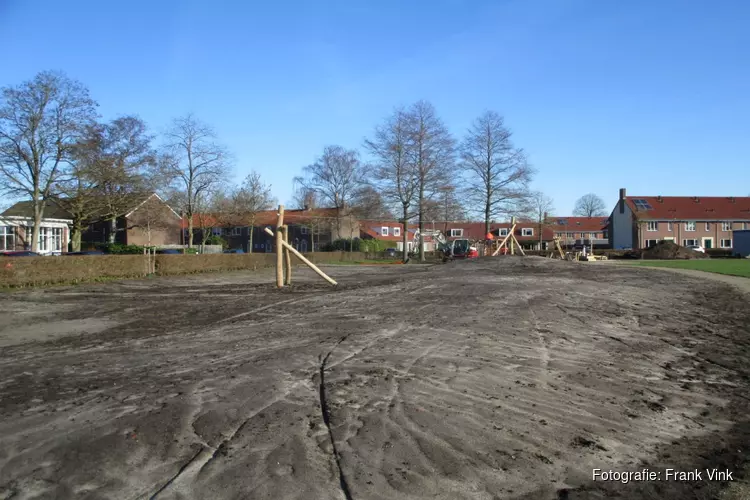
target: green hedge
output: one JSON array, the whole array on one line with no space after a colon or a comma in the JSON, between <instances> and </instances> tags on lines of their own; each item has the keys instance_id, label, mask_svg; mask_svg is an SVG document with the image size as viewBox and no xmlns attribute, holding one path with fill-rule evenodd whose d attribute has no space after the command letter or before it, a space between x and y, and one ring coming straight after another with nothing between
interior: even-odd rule
<instances>
[{"instance_id":1,"label":"green hedge","mask_svg":"<svg viewBox=\"0 0 750 500\"><path fill-rule=\"evenodd\" d=\"M80 256L39 257L0 257L0 288L6 288L80 282L122 278L143 277L146 273L146 257L142 255L84 255ZM181 255L156 254L155 266L157 275L174 275L218 271L245 270L257 270L276 266L276 256L272 253L256 253L252 254L215 254ZM345 261L359 262L366 259L366 254L359 252L318 252L304 255L314 263L321 264ZM292 255L292 263L296 266L302 263Z\"/></svg>"}]
</instances>

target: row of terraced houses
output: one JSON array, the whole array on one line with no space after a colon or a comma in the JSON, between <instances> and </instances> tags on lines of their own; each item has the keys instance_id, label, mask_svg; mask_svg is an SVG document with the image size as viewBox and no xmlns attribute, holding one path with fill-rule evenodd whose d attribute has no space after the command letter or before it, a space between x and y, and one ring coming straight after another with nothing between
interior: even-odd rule
<instances>
[{"instance_id":1,"label":"row of terraced houses","mask_svg":"<svg viewBox=\"0 0 750 500\"><path fill-rule=\"evenodd\" d=\"M621 189L618 200L610 215L605 217L547 216L543 224L536 221L519 221L514 234L521 245L529 249L548 249L556 236L567 247L584 244L597 248L634 249L644 248L663 240L670 240L683 246L700 245L709 248L733 249L735 232L750 230L750 197L702 197L628 196L625 189ZM334 209L292 209L285 212L290 231L289 240L300 252L317 251L337 239L380 240L392 248L403 249L403 226L396 220L360 220ZM118 220L116 241L125 244L183 245L187 242L187 222L156 195L151 195L145 200L133 200L133 210ZM257 214L252 227L246 218L220 219L210 214L200 214L193 217L194 242L202 242L204 230L223 237L230 247L255 252L273 251L273 240L262 229L275 225L276 211L265 211ZM21 250L29 248L33 212L30 203L22 201L0 214L0 250ZM66 252L69 246L71 217L58 207L51 207L41 225L39 247L41 253L52 254ZM424 229L441 231L449 240L463 238L478 241L486 239L485 224L481 222L430 221ZM110 227L108 222L92 220L83 235L84 246L107 241ZM489 229L495 238L505 238L512 225L508 222L492 222ZM407 244L412 250L417 224L408 224ZM429 238L424 238L425 251L434 250L436 243ZM142 220L151 218L157 212L163 220L146 224ZM142 212L151 205L146 218ZM154 210L153 204L161 206L161 210Z\"/></svg>"}]
</instances>

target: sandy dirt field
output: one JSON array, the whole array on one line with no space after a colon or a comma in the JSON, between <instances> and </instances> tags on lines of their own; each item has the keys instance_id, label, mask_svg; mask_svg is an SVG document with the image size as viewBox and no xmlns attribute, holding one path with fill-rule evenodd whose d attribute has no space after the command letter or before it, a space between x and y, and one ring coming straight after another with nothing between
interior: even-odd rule
<instances>
[{"instance_id":1,"label":"sandy dirt field","mask_svg":"<svg viewBox=\"0 0 750 500\"><path fill-rule=\"evenodd\" d=\"M737 485L705 478L699 481L592 482L592 470L730 469L738 481L750 455L750 299L725 283L657 270L511 257L431 266L325 266L341 285L333 291L307 271L297 271L292 289L275 291L270 273L238 273L141 280L0 294L0 499L63 498L104 499L489 499L720 498Z\"/></svg>"}]
</instances>

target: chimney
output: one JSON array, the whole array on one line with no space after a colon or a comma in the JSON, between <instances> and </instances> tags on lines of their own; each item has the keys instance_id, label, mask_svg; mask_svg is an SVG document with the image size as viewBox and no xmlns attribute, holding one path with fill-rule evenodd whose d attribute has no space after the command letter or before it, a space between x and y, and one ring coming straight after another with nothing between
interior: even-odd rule
<instances>
[{"instance_id":1,"label":"chimney","mask_svg":"<svg viewBox=\"0 0 750 500\"><path fill-rule=\"evenodd\" d=\"M620 214L624 214L625 210L626 189L624 188L620 188L619 193L619 210Z\"/></svg>"}]
</instances>

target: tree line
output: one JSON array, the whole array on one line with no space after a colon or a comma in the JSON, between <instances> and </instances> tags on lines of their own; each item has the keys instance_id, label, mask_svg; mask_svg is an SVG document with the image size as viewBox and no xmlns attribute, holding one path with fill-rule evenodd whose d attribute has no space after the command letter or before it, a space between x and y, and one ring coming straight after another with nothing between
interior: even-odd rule
<instances>
[{"instance_id":1,"label":"tree line","mask_svg":"<svg viewBox=\"0 0 750 500\"><path fill-rule=\"evenodd\" d=\"M58 72L46 71L21 84L3 88L0 104L0 190L11 198L29 199L33 208L32 250L37 250L40 224L50 203L61 206L72 215L71 241L74 251L80 247L81 233L92 220L109 221L109 240L114 243L118 219L134 208L133 202L147 193L159 192L188 221L187 244L193 247L196 222L202 229L203 244L209 233L204 228L217 223L217 213L243 225L254 226L257 213L276 204L270 188L254 170L237 186L229 182L233 169L233 157L210 126L191 114L175 118L158 138L135 114L102 121L97 113L97 105L85 85ZM479 116L461 138L454 138L432 104L420 100L410 106L397 108L382 120L360 146L368 156L364 161L359 150L335 145L326 146L318 157L294 178L293 206L336 208L339 230L341 217L354 215L364 219L397 219L403 224L404 252L407 248L407 225L416 221L422 233L428 221L460 221L480 216L488 232L492 221L515 215L539 220L554 208L550 197L529 188L535 173L524 150L515 145L502 115L490 110ZM581 207L592 215L601 209L593 199ZM213 213L211 224L205 218Z\"/></svg>"}]
</instances>

